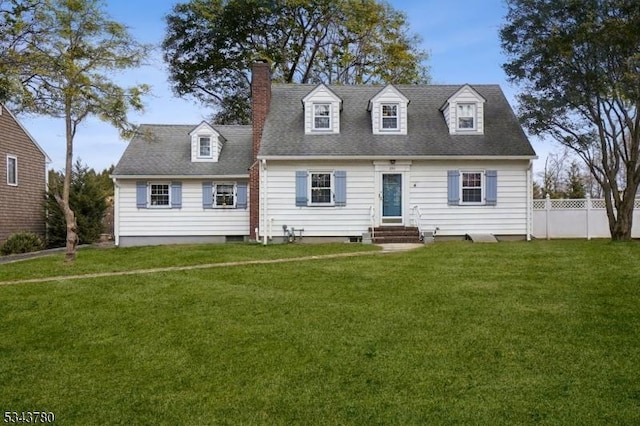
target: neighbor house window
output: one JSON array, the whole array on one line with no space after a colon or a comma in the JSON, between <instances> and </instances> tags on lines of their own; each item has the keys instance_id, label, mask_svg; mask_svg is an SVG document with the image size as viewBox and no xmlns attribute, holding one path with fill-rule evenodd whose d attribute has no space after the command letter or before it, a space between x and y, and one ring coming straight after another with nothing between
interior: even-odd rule
<instances>
[{"instance_id":1,"label":"neighbor house window","mask_svg":"<svg viewBox=\"0 0 640 426\"><path fill-rule=\"evenodd\" d=\"M382 130L398 130L398 104L381 104Z\"/></svg>"},{"instance_id":2,"label":"neighbor house window","mask_svg":"<svg viewBox=\"0 0 640 426\"><path fill-rule=\"evenodd\" d=\"M215 207L235 207L235 184L214 184L214 194L213 199Z\"/></svg>"},{"instance_id":3,"label":"neighbor house window","mask_svg":"<svg viewBox=\"0 0 640 426\"><path fill-rule=\"evenodd\" d=\"M458 129L467 130L471 130L475 129L475 104L458 104L457 108L458 114Z\"/></svg>"},{"instance_id":4,"label":"neighbor house window","mask_svg":"<svg viewBox=\"0 0 640 426\"><path fill-rule=\"evenodd\" d=\"M170 185L167 183L153 183L149 185L149 205L153 207L170 207Z\"/></svg>"},{"instance_id":5,"label":"neighbor house window","mask_svg":"<svg viewBox=\"0 0 640 426\"><path fill-rule=\"evenodd\" d=\"M331 126L330 120L331 106L330 104L313 104L313 130L330 130Z\"/></svg>"},{"instance_id":6,"label":"neighbor house window","mask_svg":"<svg viewBox=\"0 0 640 426\"><path fill-rule=\"evenodd\" d=\"M483 172L461 172L461 179L462 180L461 187L461 195L462 203L470 203L468 204L482 203L483 181Z\"/></svg>"},{"instance_id":7,"label":"neighbor house window","mask_svg":"<svg viewBox=\"0 0 640 426\"><path fill-rule=\"evenodd\" d=\"M209 137L200 137L199 140L199 148L198 153L199 153L198 157L205 158L210 158L212 157L212 153L211 138Z\"/></svg>"},{"instance_id":8,"label":"neighbor house window","mask_svg":"<svg viewBox=\"0 0 640 426\"><path fill-rule=\"evenodd\" d=\"M332 173L327 173L323 172L321 173L310 173L310 196L311 204L330 204L333 202L332 195L333 192L332 187Z\"/></svg>"},{"instance_id":9,"label":"neighbor house window","mask_svg":"<svg viewBox=\"0 0 640 426\"><path fill-rule=\"evenodd\" d=\"M17 186L18 182L18 170L17 157L9 155L7 157L7 185Z\"/></svg>"}]
</instances>

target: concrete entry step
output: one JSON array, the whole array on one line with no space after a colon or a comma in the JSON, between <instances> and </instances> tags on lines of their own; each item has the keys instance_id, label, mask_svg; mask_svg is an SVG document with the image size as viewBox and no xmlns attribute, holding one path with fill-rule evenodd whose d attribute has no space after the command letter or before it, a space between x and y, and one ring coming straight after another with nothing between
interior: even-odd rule
<instances>
[{"instance_id":1,"label":"concrete entry step","mask_svg":"<svg viewBox=\"0 0 640 426\"><path fill-rule=\"evenodd\" d=\"M473 242L496 243L498 242L498 241L493 234L484 234L475 233L471 234L466 234L466 238L471 240Z\"/></svg>"}]
</instances>

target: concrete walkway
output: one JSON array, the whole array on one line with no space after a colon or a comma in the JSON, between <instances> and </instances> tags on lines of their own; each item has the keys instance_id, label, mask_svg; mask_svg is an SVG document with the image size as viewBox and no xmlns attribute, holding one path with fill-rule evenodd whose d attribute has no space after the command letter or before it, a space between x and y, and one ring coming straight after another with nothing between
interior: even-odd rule
<instances>
[{"instance_id":1,"label":"concrete walkway","mask_svg":"<svg viewBox=\"0 0 640 426\"><path fill-rule=\"evenodd\" d=\"M123 276L147 274L166 272L172 272L236 266L284 263L302 261L354 257L369 255L378 255L402 252L419 248L424 246L421 244L381 244L382 251L368 251L309 256L275 259L213 263L196 265L146 269L74 275L46 277L8 281L0 281L0 286L34 283L39 283L108 277L115 276Z\"/></svg>"},{"instance_id":2,"label":"concrete walkway","mask_svg":"<svg viewBox=\"0 0 640 426\"><path fill-rule=\"evenodd\" d=\"M402 252L424 247L424 244L410 243L390 243L388 244L379 244L380 247L382 247L382 252L385 253L398 252Z\"/></svg>"}]
</instances>

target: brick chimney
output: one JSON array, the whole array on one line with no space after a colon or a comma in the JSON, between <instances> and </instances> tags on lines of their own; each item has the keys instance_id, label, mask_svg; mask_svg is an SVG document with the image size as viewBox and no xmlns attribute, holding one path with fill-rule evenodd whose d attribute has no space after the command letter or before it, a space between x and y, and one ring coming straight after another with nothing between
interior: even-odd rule
<instances>
[{"instance_id":1,"label":"brick chimney","mask_svg":"<svg viewBox=\"0 0 640 426\"><path fill-rule=\"evenodd\" d=\"M252 123L253 131L252 141L253 163L250 169L249 185L250 191L250 238L254 240L258 238L254 231L259 226L259 214L260 210L259 199L260 166L257 162L257 156L259 151L263 129L269 109L271 97L271 66L267 61L261 60L254 63L252 67L251 90Z\"/></svg>"}]
</instances>

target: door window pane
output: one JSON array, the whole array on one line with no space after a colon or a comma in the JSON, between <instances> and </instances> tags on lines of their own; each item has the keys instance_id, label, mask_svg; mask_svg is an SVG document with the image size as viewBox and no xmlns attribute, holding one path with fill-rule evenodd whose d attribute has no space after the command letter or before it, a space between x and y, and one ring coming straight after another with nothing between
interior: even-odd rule
<instances>
[{"instance_id":1,"label":"door window pane","mask_svg":"<svg viewBox=\"0 0 640 426\"><path fill-rule=\"evenodd\" d=\"M402 215L402 174L383 174L383 216L388 217L398 217Z\"/></svg>"}]
</instances>

